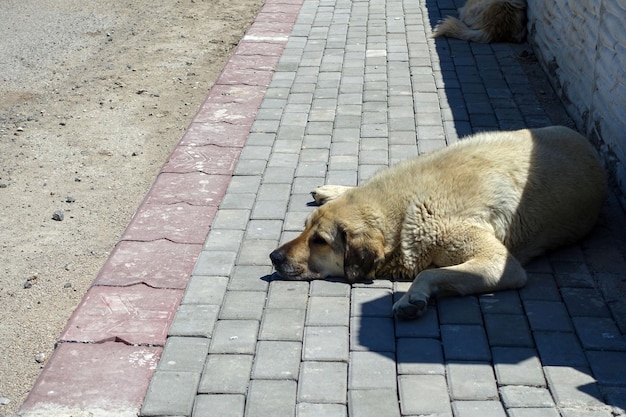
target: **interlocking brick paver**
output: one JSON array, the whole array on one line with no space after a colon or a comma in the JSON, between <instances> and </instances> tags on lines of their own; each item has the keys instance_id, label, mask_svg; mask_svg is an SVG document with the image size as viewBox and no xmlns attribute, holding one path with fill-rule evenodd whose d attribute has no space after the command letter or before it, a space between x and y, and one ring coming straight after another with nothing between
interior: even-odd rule
<instances>
[{"instance_id":1,"label":"interlocking brick paver","mask_svg":"<svg viewBox=\"0 0 626 417\"><path fill-rule=\"evenodd\" d=\"M400 375L398 379L401 413L404 415L451 415L450 399L448 393L445 377L441 375Z\"/></svg>"},{"instance_id":2,"label":"interlocking brick paver","mask_svg":"<svg viewBox=\"0 0 626 417\"><path fill-rule=\"evenodd\" d=\"M485 314L484 317L486 331L491 346L508 346L531 347L535 345L525 315L495 314Z\"/></svg>"},{"instance_id":3,"label":"interlocking brick paver","mask_svg":"<svg viewBox=\"0 0 626 417\"><path fill-rule=\"evenodd\" d=\"M190 415L192 411L197 391L197 387L200 379L200 372L157 371L152 379L145 398L141 411L142 415L168 415L172 416L181 415Z\"/></svg>"},{"instance_id":4,"label":"interlocking brick paver","mask_svg":"<svg viewBox=\"0 0 626 417\"><path fill-rule=\"evenodd\" d=\"M349 330L348 326L314 326L306 325L304 336L304 341L303 360L330 361L349 361Z\"/></svg>"},{"instance_id":5,"label":"interlocking brick paver","mask_svg":"<svg viewBox=\"0 0 626 417\"><path fill-rule=\"evenodd\" d=\"M503 292L481 295L479 299L481 307L484 313L499 314L524 314L518 293L513 291L503 291Z\"/></svg>"},{"instance_id":6,"label":"interlocking brick paver","mask_svg":"<svg viewBox=\"0 0 626 417\"><path fill-rule=\"evenodd\" d=\"M298 402L323 403L334 403L345 404L347 401L347 373L348 365L344 362L331 362L303 361L301 367L298 388Z\"/></svg>"},{"instance_id":7,"label":"interlocking brick paver","mask_svg":"<svg viewBox=\"0 0 626 417\"><path fill-rule=\"evenodd\" d=\"M225 354L212 354L207 357L205 366L198 389L198 393L233 394L246 394L248 388L253 361L253 355Z\"/></svg>"},{"instance_id":8,"label":"interlocking brick paver","mask_svg":"<svg viewBox=\"0 0 626 417\"><path fill-rule=\"evenodd\" d=\"M551 263L554 269L554 274L558 287L569 287L592 288L594 287L593 276L589 271L587 266L583 263L577 262L569 262L553 261Z\"/></svg>"},{"instance_id":9,"label":"interlocking brick paver","mask_svg":"<svg viewBox=\"0 0 626 417\"><path fill-rule=\"evenodd\" d=\"M329 417L347 417L347 413L346 406L342 404L316 404L303 402L297 403L296 413L296 417L316 417L320 416Z\"/></svg>"},{"instance_id":10,"label":"interlocking brick paver","mask_svg":"<svg viewBox=\"0 0 626 417\"><path fill-rule=\"evenodd\" d=\"M259 338L261 340L284 340L301 341L303 337L305 318L305 310L296 308L266 308L261 323Z\"/></svg>"},{"instance_id":11,"label":"interlocking brick paver","mask_svg":"<svg viewBox=\"0 0 626 417\"><path fill-rule=\"evenodd\" d=\"M257 196L257 201L272 201L276 202L276 200L281 199L287 200L289 197L291 188L289 184L283 183L264 183L260 187Z\"/></svg>"},{"instance_id":12,"label":"interlocking brick paver","mask_svg":"<svg viewBox=\"0 0 626 417\"><path fill-rule=\"evenodd\" d=\"M469 362L452 362L447 365L447 377L450 390L451 400L458 401L468 400L472 401L493 400L498 398L498 391L492 367L489 363Z\"/></svg>"},{"instance_id":13,"label":"interlocking brick paver","mask_svg":"<svg viewBox=\"0 0 626 417\"><path fill-rule=\"evenodd\" d=\"M481 325L483 320L479 306L478 301L476 297L450 297L452 298L443 299L438 301L439 320L441 324L476 324Z\"/></svg>"},{"instance_id":14,"label":"interlocking brick paver","mask_svg":"<svg viewBox=\"0 0 626 417\"><path fill-rule=\"evenodd\" d=\"M615 414L621 416L626 414L626 388L622 386L617 387L615 386L605 386L601 388L606 402Z\"/></svg>"},{"instance_id":15,"label":"interlocking brick paver","mask_svg":"<svg viewBox=\"0 0 626 417\"><path fill-rule=\"evenodd\" d=\"M422 338L399 338L397 341L397 370L398 374L437 374L444 375L445 371L441 343L439 340Z\"/></svg>"},{"instance_id":16,"label":"interlocking brick paver","mask_svg":"<svg viewBox=\"0 0 626 417\"><path fill-rule=\"evenodd\" d=\"M210 353L225 354L225 353L236 354L254 354L257 337L259 322L255 320L218 320L213 335L210 349Z\"/></svg>"},{"instance_id":17,"label":"interlocking brick paver","mask_svg":"<svg viewBox=\"0 0 626 417\"><path fill-rule=\"evenodd\" d=\"M263 291L238 291L230 290L226 292L219 318L224 319L255 320L261 320L266 299L266 293Z\"/></svg>"},{"instance_id":18,"label":"interlocking brick paver","mask_svg":"<svg viewBox=\"0 0 626 417\"><path fill-rule=\"evenodd\" d=\"M396 337L406 337L429 338L440 338L440 330L436 308L431 306L418 321L401 321L395 320L394 324L395 326L395 333Z\"/></svg>"},{"instance_id":19,"label":"interlocking brick paver","mask_svg":"<svg viewBox=\"0 0 626 417\"><path fill-rule=\"evenodd\" d=\"M588 364L583 350L575 334L571 333L551 332L534 332L534 335L538 351L543 365L558 366L579 366L586 367Z\"/></svg>"},{"instance_id":20,"label":"interlocking brick paver","mask_svg":"<svg viewBox=\"0 0 626 417\"><path fill-rule=\"evenodd\" d=\"M568 416L568 414L559 414L559 411L553 408L508 408L507 411L510 417L551 417ZM592 411L584 410L579 410L582 414L579 415L584 415L590 417L600 417L602 416L601 412ZM575 415L574 413L572 417Z\"/></svg>"},{"instance_id":21,"label":"interlocking brick paver","mask_svg":"<svg viewBox=\"0 0 626 417\"><path fill-rule=\"evenodd\" d=\"M268 239L273 238L277 241L279 240L282 229L282 220L253 220L248 223L246 231L246 239Z\"/></svg>"},{"instance_id":22,"label":"interlocking brick paver","mask_svg":"<svg viewBox=\"0 0 626 417\"><path fill-rule=\"evenodd\" d=\"M219 310L219 305L195 304L181 304L178 309L169 330L168 336L201 337L211 337Z\"/></svg>"},{"instance_id":23,"label":"interlocking brick paver","mask_svg":"<svg viewBox=\"0 0 626 417\"><path fill-rule=\"evenodd\" d=\"M345 282L341 281L325 280L317 280L310 283L310 297L349 297L350 295L351 289L349 284Z\"/></svg>"},{"instance_id":24,"label":"interlocking brick paver","mask_svg":"<svg viewBox=\"0 0 626 417\"><path fill-rule=\"evenodd\" d=\"M393 319L384 317L378 317L359 316L350 318L350 350L367 350L379 352L395 352L394 326Z\"/></svg>"},{"instance_id":25,"label":"interlocking brick paver","mask_svg":"<svg viewBox=\"0 0 626 417\"><path fill-rule=\"evenodd\" d=\"M190 279L182 301L183 304L221 305L222 301L227 289L228 281L228 277L196 276L192 276Z\"/></svg>"},{"instance_id":26,"label":"interlocking brick paver","mask_svg":"<svg viewBox=\"0 0 626 417\"><path fill-rule=\"evenodd\" d=\"M499 391L504 405L507 409L514 408L539 408L554 407L555 405L550 393L547 389L538 387L524 386L511 386L502 386Z\"/></svg>"},{"instance_id":27,"label":"interlocking brick paver","mask_svg":"<svg viewBox=\"0 0 626 417\"><path fill-rule=\"evenodd\" d=\"M561 293L567 308L570 315L576 317L580 316L589 317L610 317L610 312L605 304L601 294L598 290L594 289L580 288L562 288Z\"/></svg>"},{"instance_id":28,"label":"interlocking brick paver","mask_svg":"<svg viewBox=\"0 0 626 417\"><path fill-rule=\"evenodd\" d=\"M230 278L228 284L228 290L235 291L261 291L266 292L269 285L267 280L273 271L271 267L267 266L249 265L236 265Z\"/></svg>"},{"instance_id":29,"label":"interlocking brick paver","mask_svg":"<svg viewBox=\"0 0 626 417\"><path fill-rule=\"evenodd\" d=\"M601 395L597 384L588 368L579 368L563 366L544 366L544 370L550 391L558 407L569 408L581 408L585 407L594 408L602 408Z\"/></svg>"},{"instance_id":30,"label":"interlocking brick paver","mask_svg":"<svg viewBox=\"0 0 626 417\"><path fill-rule=\"evenodd\" d=\"M455 417L470 417L474 416L489 417L506 417L506 413L502 405L499 401L456 401L452 403Z\"/></svg>"},{"instance_id":31,"label":"interlocking brick paver","mask_svg":"<svg viewBox=\"0 0 626 417\"><path fill-rule=\"evenodd\" d=\"M588 351L586 354L594 376L597 381L601 384L622 386L626 385L626 352L594 351Z\"/></svg>"},{"instance_id":32,"label":"interlocking brick paver","mask_svg":"<svg viewBox=\"0 0 626 417\"><path fill-rule=\"evenodd\" d=\"M612 415L611 411L597 410L584 410L572 408L573 409L560 409L561 416L566 417L580 417L584 416L593 417L611 417ZM546 417L551 417L555 414L546 414ZM524 416L527 414L523 414L520 416ZM558 414L555 415L558 416Z\"/></svg>"},{"instance_id":33,"label":"interlocking brick paver","mask_svg":"<svg viewBox=\"0 0 626 417\"><path fill-rule=\"evenodd\" d=\"M230 209L224 208L218 210L211 226L213 230L225 229L230 230L245 230L248 220L250 216L251 210L247 209Z\"/></svg>"},{"instance_id":34,"label":"interlocking brick paver","mask_svg":"<svg viewBox=\"0 0 626 417\"><path fill-rule=\"evenodd\" d=\"M267 308L299 308L306 309L308 298L309 282L279 281L274 281L270 283L267 304Z\"/></svg>"},{"instance_id":35,"label":"interlocking brick paver","mask_svg":"<svg viewBox=\"0 0 626 417\"><path fill-rule=\"evenodd\" d=\"M252 240L244 240L241 245L241 249L237 259L239 265L252 265L271 266L270 258L266 255L278 247L278 240L260 239L256 239Z\"/></svg>"},{"instance_id":36,"label":"interlocking brick paver","mask_svg":"<svg viewBox=\"0 0 626 417\"><path fill-rule=\"evenodd\" d=\"M352 290L351 306L352 310L351 314L354 316L368 316L391 317L392 313L392 293L390 290L382 288L369 288L357 287Z\"/></svg>"},{"instance_id":37,"label":"interlocking brick paver","mask_svg":"<svg viewBox=\"0 0 626 417\"><path fill-rule=\"evenodd\" d=\"M601 350L609 350L626 351L626 335L622 334L616 324L611 318L593 317L573 317L572 320L578 336L584 349Z\"/></svg>"},{"instance_id":38,"label":"interlocking brick paver","mask_svg":"<svg viewBox=\"0 0 626 417\"><path fill-rule=\"evenodd\" d=\"M539 330L567 332L573 330L570 318L564 304L560 302L527 300L523 303L526 310L531 329L535 331Z\"/></svg>"},{"instance_id":39,"label":"interlocking brick paver","mask_svg":"<svg viewBox=\"0 0 626 417\"><path fill-rule=\"evenodd\" d=\"M218 276L229 276L234 265L237 254L235 251L206 251L201 251L194 269L192 273L195 275Z\"/></svg>"},{"instance_id":40,"label":"interlocking brick paver","mask_svg":"<svg viewBox=\"0 0 626 417\"><path fill-rule=\"evenodd\" d=\"M243 417L244 413L245 399L245 395L221 394L213 394L209 395L197 395L195 401L193 411L193 415L201 416L206 415L218 415L221 417Z\"/></svg>"},{"instance_id":41,"label":"interlocking brick paver","mask_svg":"<svg viewBox=\"0 0 626 417\"><path fill-rule=\"evenodd\" d=\"M557 286L552 274L538 273L529 273L527 274L528 278L527 285L520 290L520 295L523 300L535 300L558 301L561 297Z\"/></svg>"},{"instance_id":42,"label":"interlocking brick paver","mask_svg":"<svg viewBox=\"0 0 626 417\"><path fill-rule=\"evenodd\" d=\"M365 390L350 390L348 393L348 407L349 415L353 416L368 417L378 417L382 416L391 417L400 417L400 413L398 401L398 395L395 390L385 389L369 389Z\"/></svg>"},{"instance_id":43,"label":"interlocking brick paver","mask_svg":"<svg viewBox=\"0 0 626 417\"><path fill-rule=\"evenodd\" d=\"M258 341L252 375L252 379L289 379L296 380L298 377L301 356L302 344L298 342L276 341Z\"/></svg>"},{"instance_id":44,"label":"interlocking brick paver","mask_svg":"<svg viewBox=\"0 0 626 417\"><path fill-rule=\"evenodd\" d=\"M296 405L296 396L297 386L296 381L288 380L251 380L247 397L245 413L246 416L268 417L285 416L293 416Z\"/></svg>"},{"instance_id":45,"label":"interlocking brick paver","mask_svg":"<svg viewBox=\"0 0 626 417\"><path fill-rule=\"evenodd\" d=\"M350 353L350 364L348 378L348 389L395 389L396 383L395 357L390 354L382 355L377 352L364 352L359 351Z\"/></svg>"},{"instance_id":46,"label":"interlocking brick paver","mask_svg":"<svg viewBox=\"0 0 626 417\"><path fill-rule=\"evenodd\" d=\"M203 371L204 365L209 348L210 340L206 338L194 337L169 337L166 342L157 370L162 371L195 372L200 373Z\"/></svg>"},{"instance_id":47,"label":"interlocking brick paver","mask_svg":"<svg viewBox=\"0 0 626 417\"><path fill-rule=\"evenodd\" d=\"M443 344L445 360L487 361L492 359L484 328L476 325L440 325Z\"/></svg>"},{"instance_id":48,"label":"interlocking brick paver","mask_svg":"<svg viewBox=\"0 0 626 417\"><path fill-rule=\"evenodd\" d=\"M203 250L210 251L216 250L221 251L237 251L244 235L244 230L212 229L203 245Z\"/></svg>"},{"instance_id":49,"label":"interlocking brick paver","mask_svg":"<svg viewBox=\"0 0 626 417\"><path fill-rule=\"evenodd\" d=\"M545 386L546 383L542 369L542 364L535 350L530 348L500 347L494 347L492 351L494 368L497 380L499 385Z\"/></svg>"}]
</instances>

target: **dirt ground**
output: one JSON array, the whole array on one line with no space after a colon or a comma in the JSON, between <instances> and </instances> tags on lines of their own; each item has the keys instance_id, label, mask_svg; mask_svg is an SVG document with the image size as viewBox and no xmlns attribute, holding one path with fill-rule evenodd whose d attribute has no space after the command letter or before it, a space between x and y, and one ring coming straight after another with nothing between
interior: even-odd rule
<instances>
[{"instance_id":1,"label":"dirt ground","mask_svg":"<svg viewBox=\"0 0 626 417\"><path fill-rule=\"evenodd\" d=\"M258 11L264 0L137 0L126 2L107 2L91 0L7 0L0 5L0 221L0 416L14 416L52 351L61 330L113 248L169 154L182 135L227 59Z\"/></svg>"}]
</instances>

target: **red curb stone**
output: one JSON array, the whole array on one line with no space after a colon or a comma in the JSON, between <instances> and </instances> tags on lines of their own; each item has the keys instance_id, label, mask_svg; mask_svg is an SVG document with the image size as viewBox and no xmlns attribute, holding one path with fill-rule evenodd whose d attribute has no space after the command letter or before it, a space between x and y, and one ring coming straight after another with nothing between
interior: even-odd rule
<instances>
[{"instance_id":1,"label":"red curb stone","mask_svg":"<svg viewBox=\"0 0 626 417\"><path fill-rule=\"evenodd\" d=\"M286 4L302 6L303 0L267 0L266 3L267 4Z\"/></svg>"},{"instance_id":2,"label":"red curb stone","mask_svg":"<svg viewBox=\"0 0 626 417\"><path fill-rule=\"evenodd\" d=\"M260 104L264 98L266 90L265 88L257 86L245 85L226 85L214 84L201 108L208 104L215 103L237 103L244 104L252 101L253 102ZM194 122L198 122L200 121L194 118Z\"/></svg>"},{"instance_id":3,"label":"red curb stone","mask_svg":"<svg viewBox=\"0 0 626 417\"><path fill-rule=\"evenodd\" d=\"M166 173L159 174L154 184L146 196L145 203L166 205L184 202L194 205L201 205L218 206L226 191L230 180L230 176L220 175L210 175L199 172L183 173Z\"/></svg>"},{"instance_id":4,"label":"red curb stone","mask_svg":"<svg viewBox=\"0 0 626 417\"><path fill-rule=\"evenodd\" d=\"M253 69L229 69L231 70L221 73L217 81L221 84L240 85L250 85L267 87L271 81L274 72L266 71L260 71Z\"/></svg>"},{"instance_id":5,"label":"red curb stone","mask_svg":"<svg viewBox=\"0 0 626 417\"><path fill-rule=\"evenodd\" d=\"M233 85L229 77L234 79L234 76L226 75L228 73L224 72L220 76L225 75L222 84L219 77L216 85L211 90L207 98L200 108L196 115L192 124L210 122L208 123L221 122L226 122L222 127L228 129L227 125L246 125L249 133L249 128L255 120L256 113L264 97L266 87L259 85L245 85L241 84Z\"/></svg>"},{"instance_id":6,"label":"red curb stone","mask_svg":"<svg viewBox=\"0 0 626 417\"><path fill-rule=\"evenodd\" d=\"M245 125L249 128L254 122L258 105L255 100L246 103L222 102L213 102L205 103L199 111L195 119L198 122L225 122L234 125Z\"/></svg>"},{"instance_id":7,"label":"red curb stone","mask_svg":"<svg viewBox=\"0 0 626 417\"><path fill-rule=\"evenodd\" d=\"M222 146L243 147L250 131L250 125L235 125L223 122L205 122L203 123L192 123L185 133L180 142L180 146L196 146L213 145Z\"/></svg>"},{"instance_id":8,"label":"red curb stone","mask_svg":"<svg viewBox=\"0 0 626 417\"><path fill-rule=\"evenodd\" d=\"M252 55L275 56L279 58L284 50L284 42L258 41L250 41L244 39L239 44L235 52L236 55Z\"/></svg>"},{"instance_id":9,"label":"red curb stone","mask_svg":"<svg viewBox=\"0 0 626 417\"><path fill-rule=\"evenodd\" d=\"M283 21L295 22L299 11L301 8L301 2L297 4L290 4L266 3L262 9L259 15L259 20L265 20L270 19L274 21Z\"/></svg>"},{"instance_id":10,"label":"red curb stone","mask_svg":"<svg viewBox=\"0 0 626 417\"><path fill-rule=\"evenodd\" d=\"M89 343L99 343L107 341L122 341L131 345L164 346L167 333L183 294L183 290L165 289L156 289L143 285L135 285L127 287L92 286L70 318L61 336L59 341Z\"/></svg>"},{"instance_id":11,"label":"red curb stone","mask_svg":"<svg viewBox=\"0 0 626 417\"><path fill-rule=\"evenodd\" d=\"M230 175L234 172L235 166L241 152L241 148L233 147L227 147L212 145L204 146L179 146L173 151L161 172L179 173L198 172L217 175Z\"/></svg>"},{"instance_id":12,"label":"red curb stone","mask_svg":"<svg viewBox=\"0 0 626 417\"><path fill-rule=\"evenodd\" d=\"M120 241L94 281L94 285L119 286L128 286L142 283L154 288L166 288L185 289L203 245L174 243L167 240L158 240L151 242Z\"/></svg>"},{"instance_id":13,"label":"red curb stone","mask_svg":"<svg viewBox=\"0 0 626 417\"><path fill-rule=\"evenodd\" d=\"M224 72L228 73L230 69L255 69L261 71L271 72L273 74L274 69L279 61L279 57L277 56L257 54L248 54L246 55L237 53L232 56L228 63L226 64Z\"/></svg>"},{"instance_id":14,"label":"red curb stone","mask_svg":"<svg viewBox=\"0 0 626 417\"><path fill-rule=\"evenodd\" d=\"M51 415L80 416L87 415L86 410L91 411L90 415L124 417L137 415L163 349L159 347L130 346L119 343L108 342L94 345L87 344L61 343L55 350L20 410L20 413Z\"/></svg>"},{"instance_id":15,"label":"red curb stone","mask_svg":"<svg viewBox=\"0 0 626 417\"><path fill-rule=\"evenodd\" d=\"M279 25L278 16L273 16L272 21L263 21L259 19L252 24L246 33L246 36L261 36L265 37L270 36L275 36L279 35L286 38L290 34L292 29L291 25ZM270 15L265 13L262 15Z\"/></svg>"},{"instance_id":16,"label":"red curb stone","mask_svg":"<svg viewBox=\"0 0 626 417\"><path fill-rule=\"evenodd\" d=\"M136 241L147 242L166 239L176 243L198 244L202 245L206 239L217 210L217 206L195 206L183 203L177 204L143 204L135 214L121 238L124 241Z\"/></svg>"}]
</instances>

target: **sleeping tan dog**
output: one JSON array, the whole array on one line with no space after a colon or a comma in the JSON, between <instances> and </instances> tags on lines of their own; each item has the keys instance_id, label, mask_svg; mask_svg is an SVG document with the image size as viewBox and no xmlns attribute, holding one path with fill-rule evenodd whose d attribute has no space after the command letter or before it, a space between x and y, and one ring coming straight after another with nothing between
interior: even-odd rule
<instances>
[{"instance_id":1,"label":"sleeping tan dog","mask_svg":"<svg viewBox=\"0 0 626 417\"><path fill-rule=\"evenodd\" d=\"M396 317L408 319L417 317L425 312L430 296L453 294L472 294L519 288L526 283L526 274L521 265L548 250L577 241L589 232L596 222L607 189L605 175L595 151L583 136L568 128L557 126L540 129L483 133L460 141L442 150L411 159L379 172L360 187L322 186L313 192L315 200L322 205L309 216L301 235L272 252L270 258L279 275L288 280L310 280L333 276L344 277L351 282L379 277L414 280L409 290L393 307Z\"/></svg>"},{"instance_id":2,"label":"sleeping tan dog","mask_svg":"<svg viewBox=\"0 0 626 417\"><path fill-rule=\"evenodd\" d=\"M459 9L459 19L450 16L441 21L435 28L433 32L433 37L445 36L482 43L499 42L522 42L526 36L526 10L527 6L525 0L468 0L464 6Z\"/></svg>"}]
</instances>

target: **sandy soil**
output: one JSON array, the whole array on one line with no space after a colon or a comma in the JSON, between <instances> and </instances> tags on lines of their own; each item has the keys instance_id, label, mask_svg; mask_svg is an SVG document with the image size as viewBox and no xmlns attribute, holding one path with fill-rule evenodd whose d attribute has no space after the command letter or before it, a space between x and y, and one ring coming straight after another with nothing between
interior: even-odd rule
<instances>
[{"instance_id":1,"label":"sandy soil","mask_svg":"<svg viewBox=\"0 0 626 417\"><path fill-rule=\"evenodd\" d=\"M0 416L14 416L52 351L55 342L67 320L100 269L171 151L182 135L231 52L262 5L263 0L137 0L129 2L107 2L91 0L7 0L0 7L0 205ZM63 212L63 221L52 219L57 211Z\"/></svg>"}]
</instances>

